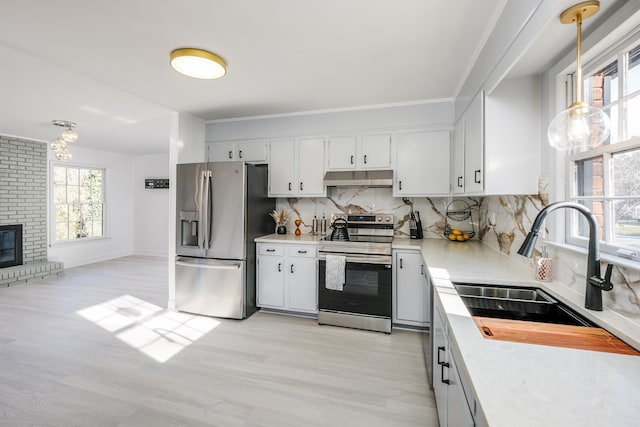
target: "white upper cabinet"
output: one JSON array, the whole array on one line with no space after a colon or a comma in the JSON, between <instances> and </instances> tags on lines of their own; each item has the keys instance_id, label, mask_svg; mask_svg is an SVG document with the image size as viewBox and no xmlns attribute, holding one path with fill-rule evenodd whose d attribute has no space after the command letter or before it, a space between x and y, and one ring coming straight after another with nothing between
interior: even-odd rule
<instances>
[{"instance_id":1,"label":"white upper cabinet","mask_svg":"<svg viewBox=\"0 0 640 427\"><path fill-rule=\"evenodd\" d=\"M455 194L461 194L465 192L464 180L465 174L464 168L465 168L464 148L465 122L465 117L461 117L455 124L451 152L451 158L452 180L451 178L452 192Z\"/></svg>"},{"instance_id":2,"label":"white upper cabinet","mask_svg":"<svg viewBox=\"0 0 640 427\"><path fill-rule=\"evenodd\" d=\"M243 161L259 163L260 162L267 162L267 149L266 142L262 141L241 141L237 142L215 142L209 143L209 161Z\"/></svg>"},{"instance_id":3,"label":"white upper cabinet","mask_svg":"<svg viewBox=\"0 0 640 427\"><path fill-rule=\"evenodd\" d=\"M416 132L398 133L396 137L396 161L393 192L393 197L414 197L450 194L450 131L416 131Z\"/></svg>"},{"instance_id":4,"label":"white upper cabinet","mask_svg":"<svg viewBox=\"0 0 640 427\"><path fill-rule=\"evenodd\" d=\"M464 191L467 193L482 193L483 191L485 170L484 165L483 149L484 141L484 92L482 91L474 97L467 110L464 117L464 139L465 143L464 154Z\"/></svg>"},{"instance_id":5,"label":"white upper cabinet","mask_svg":"<svg viewBox=\"0 0 640 427\"><path fill-rule=\"evenodd\" d=\"M392 165L391 156L392 149L391 140L391 134L370 134L358 136L341 136L329 138L327 145L327 170L361 170L390 169Z\"/></svg>"},{"instance_id":6,"label":"white upper cabinet","mask_svg":"<svg viewBox=\"0 0 640 427\"><path fill-rule=\"evenodd\" d=\"M464 193L472 195L537 194L540 170L541 118L541 85L539 76L530 76L521 78L503 80L489 96L482 91L475 96L457 125L454 140L454 160L462 138L464 147ZM458 175L457 171L453 176L454 180L453 185L455 194ZM463 135L458 134L461 126L464 130Z\"/></svg>"},{"instance_id":7,"label":"white upper cabinet","mask_svg":"<svg viewBox=\"0 0 640 427\"><path fill-rule=\"evenodd\" d=\"M292 139L288 140L272 141L269 145L269 194L272 197L326 196L326 188L323 183L324 175L324 138L301 138L296 140Z\"/></svg>"}]
</instances>

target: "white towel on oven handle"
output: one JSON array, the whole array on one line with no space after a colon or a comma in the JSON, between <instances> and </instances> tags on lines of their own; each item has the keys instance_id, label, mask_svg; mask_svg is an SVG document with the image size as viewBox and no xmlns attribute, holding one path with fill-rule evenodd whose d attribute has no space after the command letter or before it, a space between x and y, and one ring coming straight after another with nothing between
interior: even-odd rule
<instances>
[{"instance_id":1,"label":"white towel on oven handle","mask_svg":"<svg viewBox=\"0 0 640 427\"><path fill-rule=\"evenodd\" d=\"M339 255L331 255L327 254L326 257L325 280L325 287L330 290L344 291L343 290L345 279L346 257Z\"/></svg>"}]
</instances>

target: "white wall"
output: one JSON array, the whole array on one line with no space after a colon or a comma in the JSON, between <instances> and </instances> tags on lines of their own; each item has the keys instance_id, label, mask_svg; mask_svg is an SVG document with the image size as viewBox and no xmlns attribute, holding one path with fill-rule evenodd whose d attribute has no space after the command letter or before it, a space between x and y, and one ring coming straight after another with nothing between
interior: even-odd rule
<instances>
[{"instance_id":1,"label":"white wall","mask_svg":"<svg viewBox=\"0 0 640 427\"><path fill-rule=\"evenodd\" d=\"M168 256L168 248L167 237L169 230L170 189L145 189L144 183L147 178L169 178L169 152L162 154L135 156L134 161L133 181L132 186L134 190L134 244L133 253L139 255L162 256Z\"/></svg>"},{"instance_id":2,"label":"white wall","mask_svg":"<svg viewBox=\"0 0 640 427\"><path fill-rule=\"evenodd\" d=\"M48 260L63 262L66 268L133 254L134 235L133 231L134 217L133 213L134 199L134 192L131 184L133 180L133 156L81 148L80 144L71 148L74 159L68 163L85 166L105 168L107 176L105 189L106 199L105 219L106 233L104 239L79 242L66 242L54 244L49 243ZM53 152L49 150L49 161L55 160ZM51 206L49 206L49 223L53 222L51 215Z\"/></svg>"},{"instance_id":3,"label":"white wall","mask_svg":"<svg viewBox=\"0 0 640 427\"><path fill-rule=\"evenodd\" d=\"M217 142L221 141L311 136L320 135L328 135L352 132L416 128L451 129L453 122L453 100L436 100L432 102L377 108L365 108L357 110L314 113L301 113L284 116L259 118L240 120L214 122L208 123L206 127L206 142Z\"/></svg>"}]
</instances>

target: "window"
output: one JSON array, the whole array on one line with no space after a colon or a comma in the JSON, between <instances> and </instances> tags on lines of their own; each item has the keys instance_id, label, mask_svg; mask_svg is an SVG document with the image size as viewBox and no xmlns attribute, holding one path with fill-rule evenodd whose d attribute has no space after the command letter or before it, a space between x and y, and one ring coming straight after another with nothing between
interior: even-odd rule
<instances>
[{"instance_id":1,"label":"window","mask_svg":"<svg viewBox=\"0 0 640 427\"><path fill-rule=\"evenodd\" d=\"M77 240L100 237L104 235L104 186L105 170L103 169L54 164L52 177L53 191L53 241L57 242Z\"/></svg>"},{"instance_id":2,"label":"window","mask_svg":"<svg viewBox=\"0 0 640 427\"><path fill-rule=\"evenodd\" d=\"M640 260L640 183L640 99L640 39L636 36L634 42L614 52L584 79L585 101L603 109L609 114L611 121L611 135L602 145L585 151L569 154L570 170L569 198L590 208L598 220L602 251ZM568 214L567 242L585 246L589 231L587 222L577 212Z\"/></svg>"}]
</instances>

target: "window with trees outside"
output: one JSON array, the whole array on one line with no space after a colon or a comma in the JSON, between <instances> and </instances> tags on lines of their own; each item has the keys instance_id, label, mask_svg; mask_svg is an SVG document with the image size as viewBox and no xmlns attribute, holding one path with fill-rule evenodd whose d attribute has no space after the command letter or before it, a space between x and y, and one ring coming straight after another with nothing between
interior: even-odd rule
<instances>
[{"instance_id":1,"label":"window with trees outside","mask_svg":"<svg viewBox=\"0 0 640 427\"><path fill-rule=\"evenodd\" d=\"M105 169L53 164L52 183L54 227L53 233L55 242L59 242L102 237L104 233L104 189Z\"/></svg>"},{"instance_id":2,"label":"window with trees outside","mask_svg":"<svg viewBox=\"0 0 640 427\"><path fill-rule=\"evenodd\" d=\"M622 45L603 60L591 67L584 80L585 102L604 109L611 119L611 135L602 145L585 151L570 153L569 198L590 208L597 218L602 251L623 257L640 260L640 37L635 37L633 41ZM567 242L585 247L589 231L587 222L576 212L569 215L567 233Z\"/></svg>"}]
</instances>

